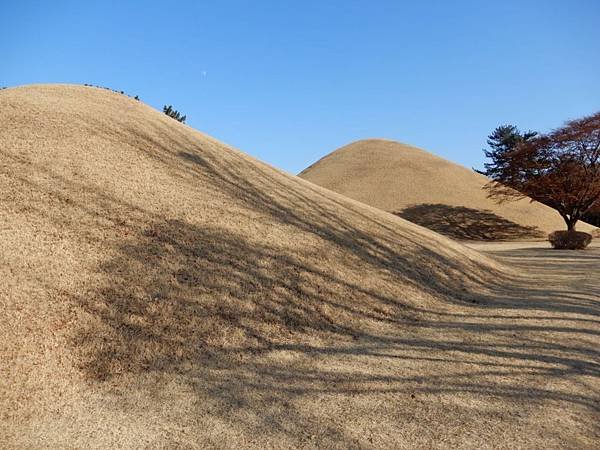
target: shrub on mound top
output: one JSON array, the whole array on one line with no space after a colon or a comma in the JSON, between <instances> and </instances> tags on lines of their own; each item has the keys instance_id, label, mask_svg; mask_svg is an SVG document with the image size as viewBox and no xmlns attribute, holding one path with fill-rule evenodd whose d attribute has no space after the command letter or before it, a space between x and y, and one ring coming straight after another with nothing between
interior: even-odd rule
<instances>
[{"instance_id":1,"label":"shrub on mound top","mask_svg":"<svg viewBox=\"0 0 600 450\"><path fill-rule=\"evenodd\" d=\"M554 249L584 249L592 242L592 235L584 232L570 230L568 231L554 231L547 237Z\"/></svg>"},{"instance_id":2,"label":"shrub on mound top","mask_svg":"<svg viewBox=\"0 0 600 450\"><path fill-rule=\"evenodd\" d=\"M175 110L171 105L164 105L163 109L163 113L176 120L182 123L185 123L186 119L186 115L182 115L179 111Z\"/></svg>"}]
</instances>

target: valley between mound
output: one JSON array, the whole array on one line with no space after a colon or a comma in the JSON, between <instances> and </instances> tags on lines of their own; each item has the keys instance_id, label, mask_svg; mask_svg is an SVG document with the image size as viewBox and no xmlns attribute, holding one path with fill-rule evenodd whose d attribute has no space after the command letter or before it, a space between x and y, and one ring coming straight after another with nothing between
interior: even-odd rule
<instances>
[{"instance_id":1,"label":"valley between mound","mask_svg":"<svg viewBox=\"0 0 600 450\"><path fill-rule=\"evenodd\" d=\"M300 177L326 188L369 205L398 215L408 220L458 240L489 241L513 241L545 239L550 232L565 229L565 225L557 212L546 206L526 199L499 204L488 198L483 186L490 180L471 170L421 149L408 145L381 139L368 139L355 142L334 151L299 173ZM577 225L580 231L593 232L596 228L582 222Z\"/></svg>"},{"instance_id":2,"label":"valley between mound","mask_svg":"<svg viewBox=\"0 0 600 450\"><path fill-rule=\"evenodd\" d=\"M103 447L107 448L188 447L340 447L591 447L597 441L599 410L598 299L600 260L597 248L579 254L530 249L485 255L394 216L343 197L271 168L128 97L96 88L64 85L37 85L0 91L0 278L0 358L0 442L7 447Z\"/></svg>"}]
</instances>

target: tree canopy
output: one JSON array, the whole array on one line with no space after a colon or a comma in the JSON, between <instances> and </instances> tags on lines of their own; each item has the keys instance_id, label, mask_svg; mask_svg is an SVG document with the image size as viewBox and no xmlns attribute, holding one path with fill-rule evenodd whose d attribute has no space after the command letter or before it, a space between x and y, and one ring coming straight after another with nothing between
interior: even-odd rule
<instances>
[{"instance_id":1,"label":"tree canopy","mask_svg":"<svg viewBox=\"0 0 600 450\"><path fill-rule=\"evenodd\" d=\"M492 179L486 186L489 196L500 202L527 197L555 208L566 223L568 230L574 230L578 220L595 205L600 205L600 111L598 113L568 122L563 126L546 134L538 134L533 132L521 133L513 126L498 127L489 137L490 150L486 150L486 156L492 160L485 165L486 170L482 172Z\"/></svg>"}]
</instances>

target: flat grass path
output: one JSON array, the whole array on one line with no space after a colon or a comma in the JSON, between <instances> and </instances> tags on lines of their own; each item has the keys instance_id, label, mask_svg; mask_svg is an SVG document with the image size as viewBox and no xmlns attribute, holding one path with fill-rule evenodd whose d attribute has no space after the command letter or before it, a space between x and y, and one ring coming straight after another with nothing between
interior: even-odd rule
<instances>
[{"instance_id":1,"label":"flat grass path","mask_svg":"<svg viewBox=\"0 0 600 450\"><path fill-rule=\"evenodd\" d=\"M233 440L248 447L413 448L598 448L600 437L600 248L595 247L582 252L554 251L541 244L510 244L473 245L521 272L520 282L481 296L477 302L451 305L445 310L413 311L412 316L390 319L390 326L378 333L357 335L353 341L326 346L287 345L238 362L233 367L207 367L197 393L211 410L206 423L223 434L207 438L216 445Z\"/></svg>"},{"instance_id":2,"label":"flat grass path","mask_svg":"<svg viewBox=\"0 0 600 450\"><path fill-rule=\"evenodd\" d=\"M397 384L415 395L414 416L426 428L431 426L431 433L415 437L417 443L445 446L443 442L455 445L501 447L557 447L598 448L600 441L600 245L597 241L585 251L558 251L550 248L547 242L512 242L508 243L467 243L467 245L495 258L524 275L524 279L509 288L498 289L471 312L449 314L452 318L444 321L444 313L432 313L429 319L414 326L431 328L432 340L417 342L407 339L407 346L402 349L394 348L395 355L406 362L412 358L420 362L423 376L405 377ZM462 342L457 330L471 332L469 336L462 334ZM445 343L438 333L447 336ZM457 322L457 315L464 318Z\"/></svg>"}]
</instances>

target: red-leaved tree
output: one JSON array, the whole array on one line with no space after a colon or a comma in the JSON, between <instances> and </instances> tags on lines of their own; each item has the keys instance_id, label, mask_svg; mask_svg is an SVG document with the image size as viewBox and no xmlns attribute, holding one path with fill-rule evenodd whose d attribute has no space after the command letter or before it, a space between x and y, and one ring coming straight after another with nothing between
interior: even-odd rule
<instances>
[{"instance_id":1,"label":"red-leaved tree","mask_svg":"<svg viewBox=\"0 0 600 450\"><path fill-rule=\"evenodd\" d=\"M587 211L594 207L600 206L600 111L596 114L567 122L564 126L546 134L539 135L521 142L512 149L504 154L501 167L494 167L492 174L492 181L486 185L489 196L500 202L527 197L556 209L565 222L569 231L575 230L576 224Z\"/></svg>"}]
</instances>

